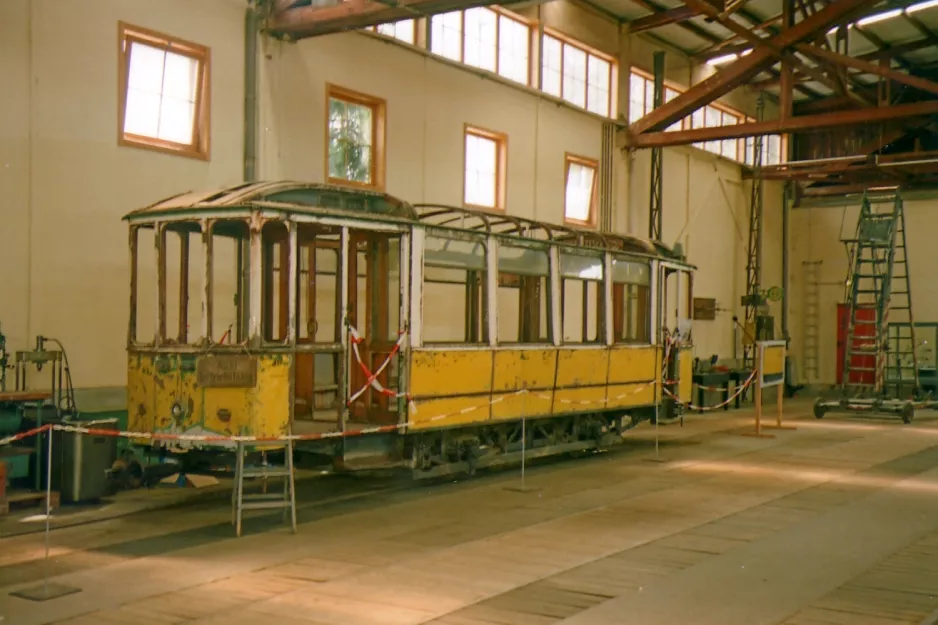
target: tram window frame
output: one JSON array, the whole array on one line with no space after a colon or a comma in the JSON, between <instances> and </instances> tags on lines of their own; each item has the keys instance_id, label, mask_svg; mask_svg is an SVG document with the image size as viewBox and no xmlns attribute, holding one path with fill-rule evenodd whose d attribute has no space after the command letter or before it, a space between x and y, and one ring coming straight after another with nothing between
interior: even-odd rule
<instances>
[{"instance_id":1,"label":"tram window frame","mask_svg":"<svg viewBox=\"0 0 938 625\"><path fill-rule=\"evenodd\" d=\"M130 291L131 299L128 338L129 344L138 347L151 347L156 344L159 331L159 316L158 291L152 287L159 279L159 258L155 238L157 225L151 223L132 226L131 233L131 287ZM140 311L147 311L145 315Z\"/></svg>"},{"instance_id":2,"label":"tram window frame","mask_svg":"<svg viewBox=\"0 0 938 625\"><path fill-rule=\"evenodd\" d=\"M202 297L200 291L204 266L204 257L202 251L202 223L195 220L179 220L160 223L158 271L159 298L158 309L158 327L159 345L164 346L196 345L202 343ZM177 271L171 271L168 251L174 252L176 264L171 267ZM170 286L175 286L175 296L171 297ZM177 239L167 237L171 233L177 235ZM176 240L178 247L169 243ZM175 322L171 328L171 319ZM198 251L193 256L193 249Z\"/></svg>"},{"instance_id":3,"label":"tram window frame","mask_svg":"<svg viewBox=\"0 0 938 625\"><path fill-rule=\"evenodd\" d=\"M338 232L308 232L306 225L301 223L297 263L297 287L296 336L298 344L315 345L338 345L341 341L341 248L341 240ZM321 325L320 320L331 318L332 327L331 340L324 338L330 336ZM313 279L309 277L310 250L313 252ZM331 284L321 282L320 277L331 277ZM309 314L311 304L313 308L313 319ZM326 297L331 290L331 297Z\"/></svg>"},{"instance_id":4,"label":"tram window frame","mask_svg":"<svg viewBox=\"0 0 938 625\"><path fill-rule=\"evenodd\" d=\"M561 325L563 336L562 344L606 344L605 333L605 259L603 254L593 254L561 249L559 255L561 288L560 303ZM567 314L577 314L580 323L576 331L579 335L579 339L573 338L568 339ZM568 290L572 287L579 287L578 297L568 297ZM592 334L590 326L591 318L593 321Z\"/></svg>"},{"instance_id":5,"label":"tram window frame","mask_svg":"<svg viewBox=\"0 0 938 625\"><path fill-rule=\"evenodd\" d=\"M486 345L490 342L487 319L489 314L487 257L489 252L485 237L441 232L429 230L424 238L422 317L422 342L426 345ZM428 287L435 284L461 285L464 289L460 299L463 312L461 338L428 338L428 325L427 303L434 299ZM472 252L455 250L449 251L448 246L461 244L472 247ZM434 241L447 242L440 245L440 249L434 249ZM475 295L471 293L470 279L474 281ZM470 314L471 306L475 306L474 315Z\"/></svg>"},{"instance_id":6,"label":"tram window frame","mask_svg":"<svg viewBox=\"0 0 938 625\"><path fill-rule=\"evenodd\" d=\"M497 332L497 343L501 345L536 345L553 344L553 308L551 283L550 257L548 245L498 240L496 264L498 274L497 278L495 307ZM518 312L516 336L510 341L503 334L502 312L507 302L511 308L515 308L515 299L507 299L514 290L518 291L516 307ZM525 310L532 310L531 306L525 307L523 298L530 299L537 297L537 333L532 335L530 326L532 322L530 316L525 314ZM511 249L525 250L521 258L508 259L504 252Z\"/></svg>"},{"instance_id":7,"label":"tram window frame","mask_svg":"<svg viewBox=\"0 0 938 625\"><path fill-rule=\"evenodd\" d=\"M290 339L289 324L289 250L290 242L289 229L286 223L277 221L268 221L261 228L261 289L262 293L261 304L261 337L264 344L287 345ZM279 234L276 239L270 239L272 229L282 229L282 239ZM276 322L276 335L274 332Z\"/></svg>"},{"instance_id":8,"label":"tram window frame","mask_svg":"<svg viewBox=\"0 0 938 625\"><path fill-rule=\"evenodd\" d=\"M648 345L652 343L652 326L651 311L652 307L651 282L651 266L649 262L614 254L613 259L613 268L611 273L613 298L613 344L625 344Z\"/></svg>"},{"instance_id":9,"label":"tram window frame","mask_svg":"<svg viewBox=\"0 0 938 625\"><path fill-rule=\"evenodd\" d=\"M250 269L250 227L244 219L212 219L210 223L211 280L208 310L204 313L210 316L208 326L210 344L214 347L235 347L246 339L249 302L247 294L244 290L244 280ZM231 241L233 245L230 267L226 262L224 247L219 244L224 241ZM225 276L234 278L233 293L223 289L227 281ZM228 305L225 301L229 301L234 309L223 312ZM226 325L224 321L233 321Z\"/></svg>"}]
</instances>

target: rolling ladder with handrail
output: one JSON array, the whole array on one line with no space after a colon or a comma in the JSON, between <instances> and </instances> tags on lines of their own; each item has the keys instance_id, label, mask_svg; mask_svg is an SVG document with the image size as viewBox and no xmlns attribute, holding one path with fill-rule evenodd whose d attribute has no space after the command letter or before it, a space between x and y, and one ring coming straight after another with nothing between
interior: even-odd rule
<instances>
[{"instance_id":1,"label":"rolling ladder with handrail","mask_svg":"<svg viewBox=\"0 0 938 625\"><path fill-rule=\"evenodd\" d=\"M918 376L917 345L915 341L902 198L898 194L876 199L875 205L891 204L891 209L882 212L874 210L874 201L865 193L854 238L842 240L847 245L851 264L847 285L847 312L843 375L839 390L839 397L817 399L814 406L814 415L820 419L828 412L865 412L899 415L906 424L912 421L916 404L922 397ZM896 349L890 350L888 330L890 322L908 322L910 335L906 341L896 343ZM911 373L908 379L888 375L891 362L904 362L911 359ZM903 342L908 348L896 350Z\"/></svg>"}]
</instances>

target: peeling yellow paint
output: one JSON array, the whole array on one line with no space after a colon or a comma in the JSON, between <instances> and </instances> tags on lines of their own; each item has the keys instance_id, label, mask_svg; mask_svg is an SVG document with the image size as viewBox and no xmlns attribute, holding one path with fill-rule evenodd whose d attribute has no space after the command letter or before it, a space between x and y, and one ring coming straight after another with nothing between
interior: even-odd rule
<instances>
[{"instance_id":1,"label":"peeling yellow paint","mask_svg":"<svg viewBox=\"0 0 938 625\"><path fill-rule=\"evenodd\" d=\"M517 350L516 349L495 351L495 377L493 385L493 392L544 389L552 389L554 385L557 353L556 349L543 349Z\"/></svg>"},{"instance_id":2,"label":"peeling yellow paint","mask_svg":"<svg viewBox=\"0 0 938 625\"><path fill-rule=\"evenodd\" d=\"M686 403L690 403L692 399L693 379L693 352L691 348L683 348L678 355L679 377L679 383L678 396L681 401Z\"/></svg>"},{"instance_id":3,"label":"peeling yellow paint","mask_svg":"<svg viewBox=\"0 0 938 625\"><path fill-rule=\"evenodd\" d=\"M619 384L650 381L656 378L655 372L659 370L658 366L661 350L655 347L632 347L618 346L611 349L609 355L609 369L608 380L609 384Z\"/></svg>"},{"instance_id":4,"label":"peeling yellow paint","mask_svg":"<svg viewBox=\"0 0 938 625\"><path fill-rule=\"evenodd\" d=\"M130 353L128 360L128 425L132 431L182 433L192 431L208 434L274 437L289 433L290 379L290 357L285 355L268 355L258 356L257 384L252 388L204 388L197 386L196 359L204 356L179 354ZM178 402L183 410L179 418L174 418L172 408Z\"/></svg>"},{"instance_id":5,"label":"peeling yellow paint","mask_svg":"<svg viewBox=\"0 0 938 625\"><path fill-rule=\"evenodd\" d=\"M563 349L559 351L556 383L556 387L564 387L586 385L605 385L608 371L609 350L601 347L596 349Z\"/></svg>"},{"instance_id":6,"label":"peeling yellow paint","mask_svg":"<svg viewBox=\"0 0 938 625\"><path fill-rule=\"evenodd\" d=\"M416 397L458 395L490 392L492 376L492 352L488 350L477 351L441 350L419 350L412 352L410 378L410 393Z\"/></svg>"}]
</instances>

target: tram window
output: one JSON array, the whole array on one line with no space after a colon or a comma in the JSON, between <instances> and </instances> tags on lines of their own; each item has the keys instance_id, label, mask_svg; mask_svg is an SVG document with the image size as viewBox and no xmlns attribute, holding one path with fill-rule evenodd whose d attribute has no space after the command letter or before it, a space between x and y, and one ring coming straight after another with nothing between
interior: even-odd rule
<instances>
[{"instance_id":1,"label":"tram window","mask_svg":"<svg viewBox=\"0 0 938 625\"><path fill-rule=\"evenodd\" d=\"M338 256L338 241L317 236L316 241L301 245L299 257L299 302L297 311L298 321L297 335L300 341L331 344L339 342L337 315L339 290L337 286Z\"/></svg>"},{"instance_id":2,"label":"tram window","mask_svg":"<svg viewBox=\"0 0 938 625\"><path fill-rule=\"evenodd\" d=\"M561 311L563 323L563 343L589 343L604 342L604 327L605 293L602 287L604 274L604 261L602 257L560 253L560 270L563 278L561 300Z\"/></svg>"},{"instance_id":3,"label":"tram window","mask_svg":"<svg viewBox=\"0 0 938 625\"><path fill-rule=\"evenodd\" d=\"M261 316L264 340L272 342L281 342L286 339L288 322L289 258L288 230L283 223L271 222L264 225L262 231L262 280L263 308Z\"/></svg>"},{"instance_id":4,"label":"tram window","mask_svg":"<svg viewBox=\"0 0 938 625\"><path fill-rule=\"evenodd\" d=\"M158 279L157 269L158 261L153 227L141 227L135 229L134 255L132 259L135 272L132 287L135 296L134 304L131 308L131 339L137 344L152 344L156 335L157 321L155 313L157 309L157 292L155 287Z\"/></svg>"},{"instance_id":5,"label":"tram window","mask_svg":"<svg viewBox=\"0 0 938 625\"><path fill-rule=\"evenodd\" d=\"M401 320L401 286L400 238L388 239L388 252L387 256L388 274L387 296L388 300L388 340L396 340L402 325Z\"/></svg>"},{"instance_id":6,"label":"tram window","mask_svg":"<svg viewBox=\"0 0 938 625\"><path fill-rule=\"evenodd\" d=\"M613 310L614 342L619 343L641 343L646 344L651 342L650 287L650 268L648 264L631 260L617 256L613 261Z\"/></svg>"},{"instance_id":7,"label":"tram window","mask_svg":"<svg viewBox=\"0 0 938 625\"><path fill-rule=\"evenodd\" d=\"M240 272L249 270L248 254L239 251L247 242L249 234L247 225L240 221L219 221L214 224L212 230L212 288L211 299L212 303L211 342L218 344L230 344L240 342L243 338L245 333L239 312L240 289L239 278Z\"/></svg>"},{"instance_id":8,"label":"tram window","mask_svg":"<svg viewBox=\"0 0 938 625\"><path fill-rule=\"evenodd\" d=\"M396 341L400 327L400 237L396 235L365 233L352 233L350 246L358 252L349 258L349 273L356 276L355 285L350 285L349 300L349 321L360 333L371 341Z\"/></svg>"},{"instance_id":9,"label":"tram window","mask_svg":"<svg viewBox=\"0 0 938 625\"><path fill-rule=\"evenodd\" d=\"M201 307L202 299L198 292L202 281L201 275L204 265L204 256L201 244L201 236L198 226L190 222L183 222L165 226L163 233L163 259L164 279L161 283L163 294L162 318L160 324L161 342L169 344L182 344L198 342L201 334Z\"/></svg>"},{"instance_id":10,"label":"tram window","mask_svg":"<svg viewBox=\"0 0 938 625\"><path fill-rule=\"evenodd\" d=\"M469 240L430 235L425 238L423 309L423 343L485 343L489 340L485 320L487 316L485 245L481 238Z\"/></svg>"},{"instance_id":11,"label":"tram window","mask_svg":"<svg viewBox=\"0 0 938 625\"><path fill-rule=\"evenodd\" d=\"M547 251L524 246L500 243L498 249L498 269L497 310L499 343L510 343L531 344L551 342L549 259Z\"/></svg>"}]
</instances>

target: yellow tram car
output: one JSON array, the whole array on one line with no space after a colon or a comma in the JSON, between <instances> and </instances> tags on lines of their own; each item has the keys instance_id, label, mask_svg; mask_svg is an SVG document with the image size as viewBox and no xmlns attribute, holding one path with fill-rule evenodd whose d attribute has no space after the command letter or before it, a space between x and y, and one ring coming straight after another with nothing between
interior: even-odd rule
<instances>
[{"instance_id":1,"label":"yellow tram car","mask_svg":"<svg viewBox=\"0 0 938 625\"><path fill-rule=\"evenodd\" d=\"M407 466L421 477L519 460L523 435L528 457L589 449L622 441L622 432L644 420L675 416L691 397L692 343L689 318L693 269L678 252L657 242L449 206L411 205L389 195L339 186L290 182L255 182L208 192L186 192L129 213L131 292L128 343L128 410L131 431L202 436L307 437L296 446L327 454L343 469ZM138 443L187 456L215 446L196 441L141 439ZM320 433L369 431L378 425L381 433L317 439Z\"/></svg>"}]
</instances>

